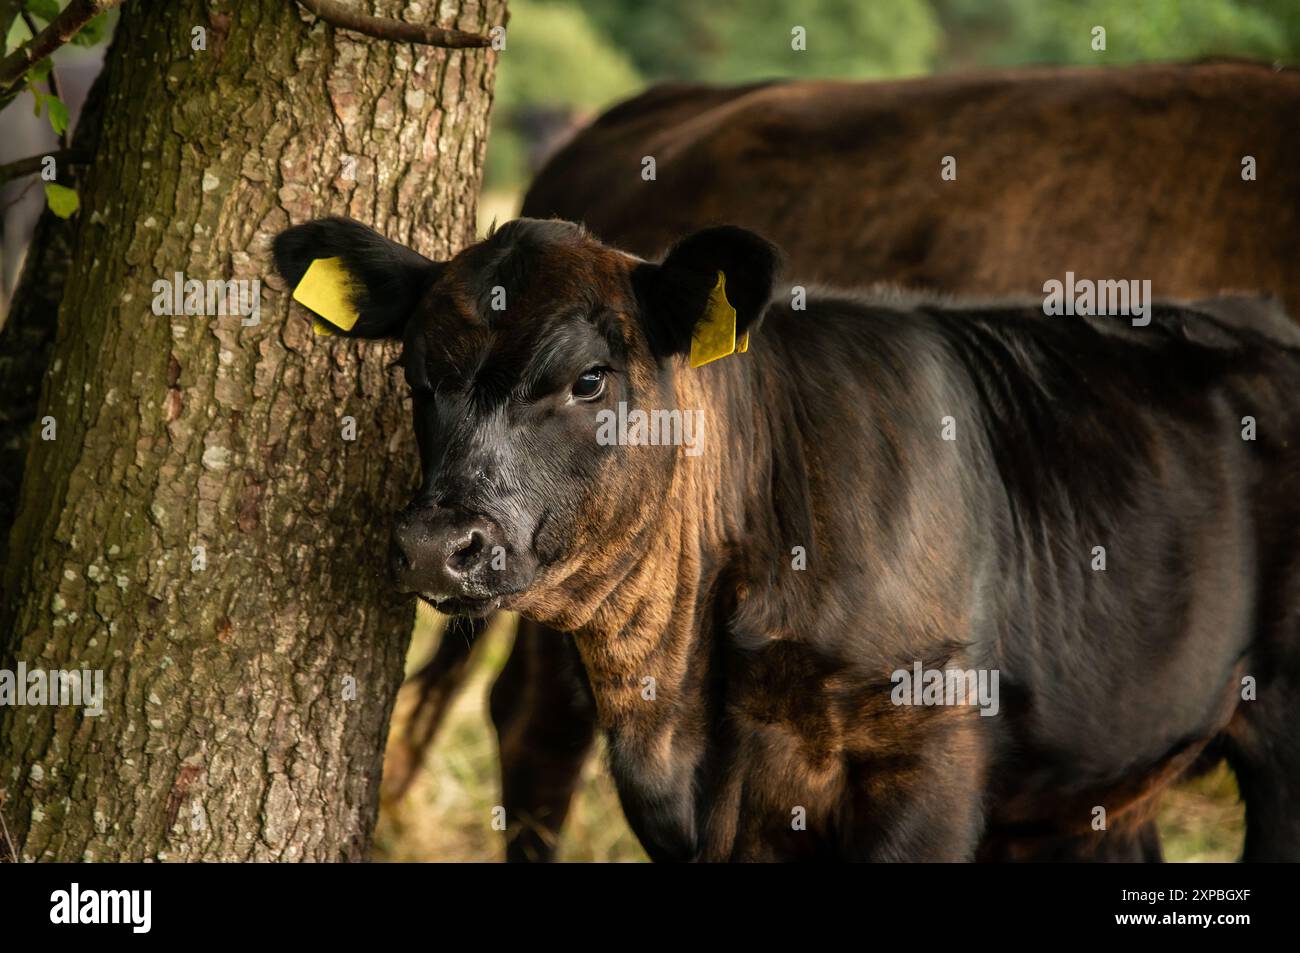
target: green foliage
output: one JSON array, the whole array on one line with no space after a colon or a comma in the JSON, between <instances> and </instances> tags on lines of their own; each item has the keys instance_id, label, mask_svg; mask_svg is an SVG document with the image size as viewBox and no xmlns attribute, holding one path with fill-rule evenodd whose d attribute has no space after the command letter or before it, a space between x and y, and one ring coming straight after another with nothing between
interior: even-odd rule
<instances>
[{"instance_id":1,"label":"green foliage","mask_svg":"<svg viewBox=\"0 0 1300 953\"><path fill-rule=\"evenodd\" d=\"M1064 0L933 0L948 40L945 52L952 66L984 65L995 66L1033 63L1115 65L1157 60L1192 60L1216 55L1267 59L1300 59L1300 2L1292 0L1102 0L1080 3ZM1107 51L1095 53L1090 46L1093 26L1106 28Z\"/></svg>"},{"instance_id":2,"label":"green foliage","mask_svg":"<svg viewBox=\"0 0 1300 953\"><path fill-rule=\"evenodd\" d=\"M511 14L506 49L498 61L495 108L509 112L527 106L565 106L596 110L630 95L642 87L642 79L628 57L595 28L579 6L572 2L539 2L535 0L515 0L510 5Z\"/></svg>"},{"instance_id":3,"label":"green foliage","mask_svg":"<svg viewBox=\"0 0 1300 953\"><path fill-rule=\"evenodd\" d=\"M24 8L27 12L47 22L52 21L60 11L60 6L57 0L26 0Z\"/></svg>"},{"instance_id":4,"label":"green foliage","mask_svg":"<svg viewBox=\"0 0 1300 953\"><path fill-rule=\"evenodd\" d=\"M34 113L38 118L41 114L44 107L47 111L47 117L54 132L57 136L62 136L66 133L69 122L69 113L67 108L60 98L52 94L44 93L34 85L28 85L34 100Z\"/></svg>"},{"instance_id":5,"label":"green foliage","mask_svg":"<svg viewBox=\"0 0 1300 953\"><path fill-rule=\"evenodd\" d=\"M109 13L105 12L98 15L87 22L71 40L74 45L85 46L92 46L100 42L107 34Z\"/></svg>"},{"instance_id":6,"label":"green foliage","mask_svg":"<svg viewBox=\"0 0 1300 953\"><path fill-rule=\"evenodd\" d=\"M109 14L105 12L98 15L87 22L70 40L75 46L93 46L104 38L108 28ZM61 6L58 0L25 0L24 7L25 11L46 24L53 20L61 11Z\"/></svg>"},{"instance_id":7,"label":"green foliage","mask_svg":"<svg viewBox=\"0 0 1300 953\"><path fill-rule=\"evenodd\" d=\"M44 187L48 205L51 211L60 218L67 219L79 209L79 196L75 190L52 182L47 182Z\"/></svg>"},{"instance_id":8,"label":"green foliage","mask_svg":"<svg viewBox=\"0 0 1300 953\"><path fill-rule=\"evenodd\" d=\"M492 188L521 188L529 174L526 147L517 129L526 111L552 108L592 114L639 91L644 82L627 56L612 45L590 22L576 3L513 0L506 47L498 62L493 127L486 162L485 179Z\"/></svg>"},{"instance_id":9,"label":"green foliage","mask_svg":"<svg viewBox=\"0 0 1300 953\"><path fill-rule=\"evenodd\" d=\"M0 95L1 109L23 90L30 92L33 98L34 114L39 117L44 110L53 131L62 140L68 130L70 118L67 106L55 92L53 57L47 56L33 64L16 84ZM58 0L23 0L22 9L27 16L18 16L17 6L8 8L13 20L7 22L4 40L6 54L33 39L35 35L33 28L41 29L58 16L62 8ZM45 183L45 192L49 208L58 216L67 219L79 209L79 197L74 189L54 183ZM110 22L108 12L89 20L71 40L75 45L90 46L102 41L108 32Z\"/></svg>"},{"instance_id":10,"label":"green foliage","mask_svg":"<svg viewBox=\"0 0 1300 953\"><path fill-rule=\"evenodd\" d=\"M781 76L861 79L923 73L929 70L940 41L939 24L926 0L901 0L891 3L863 3L858 0L826 0L794 7L783 0L761 0L754 4L745 4L742 11L726 24L724 38L729 41L721 54L708 60L705 79L727 81ZM792 31L797 25L805 30L806 50L792 49Z\"/></svg>"},{"instance_id":11,"label":"green foliage","mask_svg":"<svg viewBox=\"0 0 1300 953\"><path fill-rule=\"evenodd\" d=\"M484 181L486 190L503 190L520 191L525 188L530 175L526 144L519 132L508 123L499 114L493 119L484 166Z\"/></svg>"},{"instance_id":12,"label":"green foliage","mask_svg":"<svg viewBox=\"0 0 1300 953\"><path fill-rule=\"evenodd\" d=\"M52 71L52 60L48 57L39 61L32 66L26 75L27 82L46 82Z\"/></svg>"},{"instance_id":13,"label":"green foliage","mask_svg":"<svg viewBox=\"0 0 1300 953\"><path fill-rule=\"evenodd\" d=\"M796 4L783 0L719 0L706 4L682 0L665 0L651 4L630 0L609 0L589 6L591 15L619 45L628 49L637 65L650 77L730 82L783 76L863 78L920 73L930 69L941 39L939 23L928 0L893 0L887 3L865 3L860 0L817 0ZM806 31L807 42L805 51L792 50L792 29L798 25Z\"/></svg>"},{"instance_id":14,"label":"green foliage","mask_svg":"<svg viewBox=\"0 0 1300 953\"><path fill-rule=\"evenodd\" d=\"M891 0L887 3L850 0L712 0L706 4L694 0L592 0L583 5L588 17L622 50L648 79L689 79L726 82L782 76L884 77L977 66L997 66L1027 63L1092 64L1230 56L1293 60L1300 58L1300 0ZM1107 28L1107 52L1099 55L1090 48L1091 29L1098 24ZM797 24L807 29L807 53L790 50L790 29ZM550 6L553 0L531 0L528 7Z\"/></svg>"},{"instance_id":15,"label":"green foliage","mask_svg":"<svg viewBox=\"0 0 1300 953\"><path fill-rule=\"evenodd\" d=\"M67 107L57 96L50 95L45 97L45 102L48 118L52 128L56 135L62 136L66 133L69 122L69 113Z\"/></svg>"}]
</instances>

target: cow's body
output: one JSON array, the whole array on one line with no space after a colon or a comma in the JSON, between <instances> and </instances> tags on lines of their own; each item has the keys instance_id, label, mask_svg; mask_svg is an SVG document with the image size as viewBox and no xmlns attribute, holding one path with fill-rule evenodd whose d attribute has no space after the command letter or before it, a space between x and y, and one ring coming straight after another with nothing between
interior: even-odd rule
<instances>
[{"instance_id":1,"label":"cow's body","mask_svg":"<svg viewBox=\"0 0 1300 953\"><path fill-rule=\"evenodd\" d=\"M659 86L607 112L558 153L530 186L521 214L581 221L601 238L648 257L660 254L676 237L711 223L738 224L779 241L799 280L856 288L879 282L956 294L1037 294L1049 277L1150 278L1158 298L1199 298L1227 291L1272 292L1300 315L1300 270L1293 267L1300 236L1300 124L1300 70L1240 62L1115 68L1038 68L869 83L809 81L722 88L685 84ZM656 159L653 182L640 176L645 156ZM956 179L941 178L944 156L953 157ZM1254 179L1243 179L1244 158L1254 159Z\"/></svg>"},{"instance_id":2,"label":"cow's body","mask_svg":"<svg viewBox=\"0 0 1300 953\"><path fill-rule=\"evenodd\" d=\"M1146 820L1155 796L1220 735L1247 759L1257 725L1296 709L1287 686L1300 659L1300 542L1300 417L1292 396L1300 385L1300 351L1282 355L1192 318L1194 345L1177 332L1124 330L1119 319L1047 319L1026 311L909 310L821 300L801 314L778 306L747 355L704 370L679 396L683 406L705 405L722 463L703 478L684 473L670 505L692 511L686 522L717 528L696 540L701 577L685 584L675 563L658 582L686 635L644 639L656 652L636 661L614 654L642 633L593 632L577 636L611 740L611 764L632 825L656 858L773 859L817 855L874 859L962 859L974 856L978 839L1086 837L1101 806L1111 826ZM999 670L1002 710L985 718L972 707L898 707L890 701L890 674L925 667ZM1297 793L1300 748L1280 732L1271 739L1290 765L1269 783ZM673 716L637 701L637 671L652 675ZM1248 852L1296 857L1293 840L1248 843ZM1245 675L1270 686L1267 701L1241 702ZM1272 421L1255 442L1242 440L1242 416ZM790 567L795 546L808 549L805 572ZM807 813L807 831L791 829L796 807ZM941 439L944 417L953 417L956 440ZM1106 547L1105 571L1094 569L1096 545Z\"/></svg>"}]
</instances>

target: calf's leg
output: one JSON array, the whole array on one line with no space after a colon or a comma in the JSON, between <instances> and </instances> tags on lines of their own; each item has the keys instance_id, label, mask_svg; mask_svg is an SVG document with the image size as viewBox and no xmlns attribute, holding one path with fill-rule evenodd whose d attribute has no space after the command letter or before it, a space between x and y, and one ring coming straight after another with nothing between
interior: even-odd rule
<instances>
[{"instance_id":1,"label":"calf's leg","mask_svg":"<svg viewBox=\"0 0 1300 953\"><path fill-rule=\"evenodd\" d=\"M1300 697L1294 690L1300 682L1300 672L1287 679L1272 679L1259 685L1257 699L1243 702L1228 731L1228 760L1235 774L1246 808L1246 830L1243 860L1253 862L1300 862Z\"/></svg>"},{"instance_id":2,"label":"calf's leg","mask_svg":"<svg viewBox=\"0 0 1300 953\"><path fill-rule=\"evenodd\" d=\"M1162 863L1163 855L1159 832L1155 821L1147 819L1087 834L1029 834L992 828L985 833L976 858L982 862L1019 862Z\"/></svg>"},{"instance_id":3,"label":"calf's leg","mask_svg":"<svg viewBox=\"0 0 1300 953\"><path fill-rule=\"evenodd\" d=\"M595 704L571 637L521 618L515 642L504 669L491 690L490 709L499 740L502 775L502 795L507 821L507 860L511 862L544 862L552 860L579 776L593 744L596 728Z\"/></svg>"},{"instance_id":4,"label":"calf's leg","mask_svg":"<svg viewBox=\"0 0 1300 953\"><path fill-rule=\"evenodd\" d=\"M1277 520L1278 531L1267 534L1258 562L1266 569L1259 591L1257 640L1237 671L1232 688L1237 697L1235 712L1223 733L1227 758L1235 774L1246 809L1246 830L1243 861L1300 861L1300 611L1300 556L1295 543L1295 518Z\"/></svg>"}]
</instances>

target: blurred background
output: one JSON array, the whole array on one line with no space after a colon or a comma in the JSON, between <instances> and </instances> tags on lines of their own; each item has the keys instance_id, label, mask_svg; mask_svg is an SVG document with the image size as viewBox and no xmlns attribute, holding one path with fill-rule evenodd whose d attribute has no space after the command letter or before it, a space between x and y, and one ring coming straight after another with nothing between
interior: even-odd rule
<instances>
[{"instance_id":1,"label":"blurred background","mask_svg":"<svg viewBox=\"0 0 1300 953\"><path fill-rule=\"evenodd\" d=\"M515 217L531 176L566 139L605 109L659 81L681 80L729 83L782 77L876 79L1033 64L1114 66L1148 61L1235 57L1293 64L1300 62L1300 0L882 0L866 4L858 0L654 0L511 0L507 51L500 60L480 224ZM499 802L496 742L486 711L486 692L508 653L514 621L506 618L488 633L471 681L456 702L416 781L401 801L383 808L375 848L376 860L502 860L502 835L490 827L491 808ZM1244 818L1231 773L1224 768L1184 786L1167 798L1159 821L1168 861L1232 861L1240 855ZM558 849L561 860L633 861L646 859L623 820L612 782L597 759L591 760ZM412 672L429 657L440 635L442 619L422 606L408 664ZM1107 51L1096 55L1084 41L1095 24L1107 28ZM790 28L806 28L810 53L798 55L790 49ZM393 723L399 727L413 699L408 687Z\"/></svg>"},{"instance_id":2,"label":"blurred background","mask_svg":"<svg viewBox=\"0 0 1300 953\"><path fill-rule=\"evenodd\" d=\"M1300 60L1300 0L872 0L709 0L511 0L507 51L499 63L481 217L484 222L513 218L532 174L566 138L605 109L655 83L668 80L734 83L783 77L877 79L1033 64L1117 66L1140 62L1224 56L1293 63ZM1093 53L1084 39L1095 24L1107 28L1107 52ZM789 30L797 24L807 31L808 53L792 51Z\"/></svg>"}]
</instances>

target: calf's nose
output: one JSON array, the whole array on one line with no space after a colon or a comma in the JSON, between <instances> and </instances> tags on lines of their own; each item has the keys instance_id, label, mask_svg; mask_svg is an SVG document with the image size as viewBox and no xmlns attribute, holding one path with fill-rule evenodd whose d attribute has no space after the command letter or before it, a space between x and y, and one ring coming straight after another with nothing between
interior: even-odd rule
<instances>
[{"instance_id":1,"label":"calf's nose","mask_svg":"<svg viewBox=\"0 0 1300 953\"><path fill-rule=\"evenodd\" d=\"M446 511L404 511L394 524L394 573L403 591L416 592L439 598L467 595L466 588L481 580L482 571L488 564L499 534L494 524L480 517L460 515Z\"/></svg>"}]
</instances>

